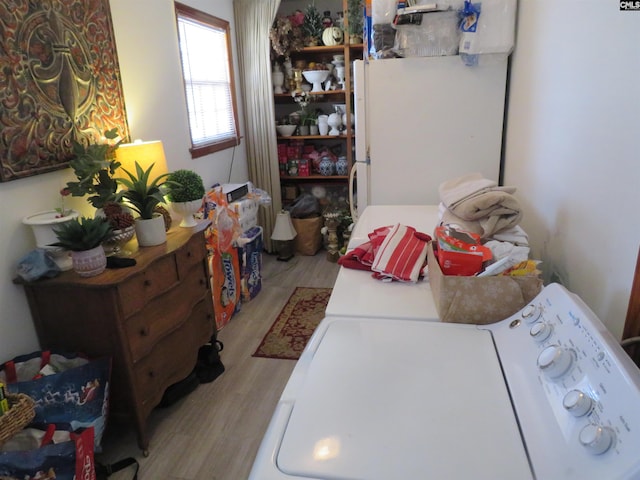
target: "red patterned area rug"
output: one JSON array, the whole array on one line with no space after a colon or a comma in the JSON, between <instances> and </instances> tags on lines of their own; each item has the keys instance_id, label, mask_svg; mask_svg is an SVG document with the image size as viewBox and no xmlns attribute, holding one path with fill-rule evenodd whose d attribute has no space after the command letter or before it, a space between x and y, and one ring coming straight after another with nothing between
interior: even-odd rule
<instances>
[{"instance_id":1,"label":"red patterned area rug","mask_svg":"<svg viewBox=\"0 0 640 480\"><path fill-rule=\"evenodd\" d=\"M332 290L331 288L296 287L294 292L263 339L253 356L259 357L297 360L320 321L324 318L325 312Z\"/></svg>"}]
</instances>

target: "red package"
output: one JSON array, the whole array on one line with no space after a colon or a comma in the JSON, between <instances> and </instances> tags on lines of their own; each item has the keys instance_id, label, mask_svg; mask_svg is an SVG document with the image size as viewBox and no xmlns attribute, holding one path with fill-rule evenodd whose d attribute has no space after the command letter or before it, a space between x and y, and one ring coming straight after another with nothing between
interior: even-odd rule
<instances>
[{"instance_id":1,"label":"red package","mask_svg":"<svg viewBox=\"0 0 640 480\"><path fill-rule=\"evenodd\" d=\"M434 232L436 240L436 247L435 251L442 271L445 275L460 276L472 276L481 271L483 262L493 259L491 250L481 244L480 236L474 233L458 230L447 225L437 227Z\"/></svg>"},{"instance_id":2,"label":"red package","mask_svg":"<svg viewBox=\"0 0 640 480\"><path fill-rule=\"evenodd\" d=\"M482 245L480 236L475 233L459 230L447 225L436 227L434 233L437 243L438 249L442 251L452 251L472 253L476 253L480 254L483 262L491 260L493 256L489 248Z\"/></svg>"},{"instance_id":3,"label":"red package","mask_svg":"<svg viewBox=\"0 0 640 480\"><path fill-rule=\"evenodd\" d=\"M304 159L304 158L299 160L298 173L299 176L309 176L310 174L310 160L308 159Z\"/></svg>"},{"instance_id":4,"label":"red package","mask_svg":"<svg viewBox=\"0 0 640 480\"><path fill-rule=\"evenodd\" d=\"M482 268L482 255L480 254L467 252L447 251L439 249L438 248L437 253L438 262L444 275L453 276L473 276L480 272Z\"/></svg>"}]
</instances>

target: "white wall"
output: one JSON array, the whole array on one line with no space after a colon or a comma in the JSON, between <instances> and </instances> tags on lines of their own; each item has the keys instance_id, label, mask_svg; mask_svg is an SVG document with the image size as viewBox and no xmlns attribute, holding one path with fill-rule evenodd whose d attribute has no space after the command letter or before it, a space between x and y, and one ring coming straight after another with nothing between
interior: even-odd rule
<instances>
[{"instance_id":1,"label":"white wall","mask_svg":"<svg viewBox=\"0 0 640 480\"><path fill-rule=\"evenodd\" d=\"M188 124L181 76L173 0L110 0L126 105L132 137L147 140L163 140L169 169L187 168L199 172L206 184L247 181L248 177L244 141L239 147L192 160L188 151L189 145ZM59 191L73 176L70 168L60 171L0 184L1 219L3 227L0 231L0 306L0 362L39 348L23 288L12 283L19 258L36 246L31 230L20 222L24 216L58 207ZM233 37L234 29L232 0L183 0L184 3L230 22ZM85 199L73 198L65 206L76 208L86 215L93 215L93 210ZM244 131L241 102L239 97L240 129ZM235 77L238 82L236 45L234 40L233 49L236 65Z\"/></svg>"},{"instance_id":2,"label":"white wall","mask_svg":"<svg viewBox=\"0 0 640 480\"><path fill-rule=\"evenodd\" d=\"M528 231L535 256L542 259L546 278L559 281L583 298L617 337L622 332L640 237L639 217L640 197L640 159L638 155L638 142L640 127L640 17L638 12L620 12L618 0L524 0L519 2L517 44L513 60L507 125L505 184L517 186L525 215L522 226Z\"/></svg>"},{"instance_id":3,"label":"white wall","mask_svg":"<svg viewBox=\"0 0 640 480\"><path fill-rule=\"evenodd\" d=\"M192 169L201 175L206 186L215 183L242 182L248 179L244 141L239 147L192 160L188 151L189 143L188 122L181 71L173 0L111 0L110 2L130 131L133 139L140 138L144 140L163 140L169 170L184 168ZM217 1L197 0L188 0L183 3L230 22L232 37L234 33L233 8L232 0ZM233 49L238 107L242 119L242 108L238 80L236 44L234 40ZM240 129L243 133L244 126L241 121Z\"/></svg>"}]
</instances>

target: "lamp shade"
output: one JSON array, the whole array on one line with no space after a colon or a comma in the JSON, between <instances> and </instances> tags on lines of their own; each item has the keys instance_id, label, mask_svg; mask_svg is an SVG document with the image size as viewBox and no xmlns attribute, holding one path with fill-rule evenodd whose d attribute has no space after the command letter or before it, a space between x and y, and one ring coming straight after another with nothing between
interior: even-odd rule
<instances>
[{"instance_id":1,"label":"lamp shade","mask_svg":"<svg viewBox=\"0 0 640 480\"><path fill-rule=\"evenodd\" d=\"M297 233L292 223L289 212L284 210L277 214L275 225L273 232L271 236L271 240L278 241L288 241L292 240L296 237Z\"/></svg>"},{"instance_id":2,"label":"lamp shade","mask_svg":"<svg viewBox=\"0 0 640 480\"><path fill-rule=\"evenodd\" d=\"M115 177L122 177L126 178L127 176L123 169L125 169L133 174L136 172L135 163L137 162L145 172L153 163L153 168L149 177L151 181L163 174L168 173L168 170L163 145L161 141L149 141L145 142L137 141L133 143L120 145L116 150L116 159L122 164L115 172Z\"/></svg>"}]
</instances>

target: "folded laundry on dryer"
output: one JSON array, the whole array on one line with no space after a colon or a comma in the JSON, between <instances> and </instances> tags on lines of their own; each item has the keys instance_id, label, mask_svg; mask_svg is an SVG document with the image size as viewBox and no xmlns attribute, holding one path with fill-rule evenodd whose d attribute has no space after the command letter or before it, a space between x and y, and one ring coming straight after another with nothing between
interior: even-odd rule
<instances>
[{"instance_id":1,"label":"folded laundry on dryer","mask_svg":"<svg viewBox=\"0 0 640 480\"><path fill-rule=\"evenodd\" d=\"M517 199L512 194L517 190L513 187L500 187L493 181L484 178L479 174L472 174L446 181L441 184L439 190L443 208L441 208L441 218L442 224L455 225L464 230L479 234L483 238L487 238L497 233L518 225L522 217L521 207Z\"/></svg>"}]
</instances>

